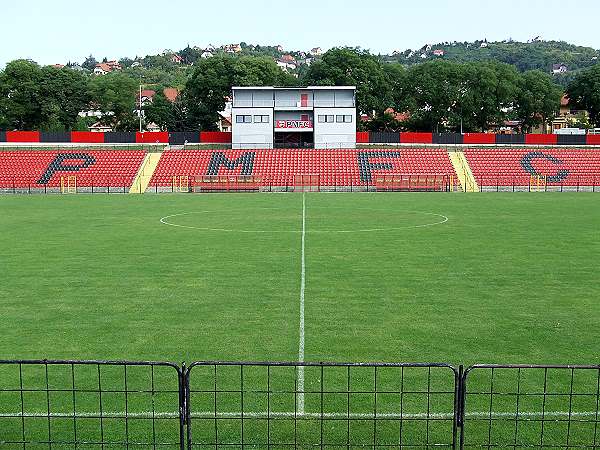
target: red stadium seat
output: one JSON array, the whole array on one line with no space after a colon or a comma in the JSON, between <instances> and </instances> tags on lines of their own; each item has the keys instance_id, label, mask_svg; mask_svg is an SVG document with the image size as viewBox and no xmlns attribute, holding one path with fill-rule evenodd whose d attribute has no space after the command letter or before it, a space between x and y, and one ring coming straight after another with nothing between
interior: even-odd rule
<instances>
[{"instance_id":1,"label":"red stadium seat","mask_svg":"<svg viewBox=\"0 0 600 450\"><path fill-rule=\"evenodd\" d=\"M465 154L474 176L480 186L527 186L531 181L532 176L543 177L548 186L595 186L600 183L600 151L593 149L561 148L528 149L524 148L501 148L499 149L466 149Z\"/></svg>"},{"instance_id":2,"label":"red stadium seat","mask_svg":"<svg viewBox=\"0 0 600 450\"><path fill-rule=\"evenodd\" d=\"M60 187L61 177L72 176L77 177L77 185L81 187L100 186L123 187L130 187L145 156L145 151L107 151L77 149L30 151L0 151L0 188ZM72 166L74 170L63 170Z\"/></svg>"},{"instance_id":3,"label":"red stadium seat","mask_svg":"<svg viewBox=\"0 0 600 450\"><path fill-rule=\"evenodd\" d=\"M171 150L165 151L150 183L151 187L170 187L174 176L241 175L243 164L227 167L222 164L217 167L217 173L212 173L209 167L212 158L218 153L224 155L230 163L248 154L253 154L252 172L245 174L262 177L264 183L274 186L293 186L298 175L319 175L320 186L364 185L368 176L378 173L430 174L447 175L455 174L446 150L435 148L425 149L401 148L396 150L358 150L354 149L330 150L269 149L261 150ZM372 168L368 173L361 173L360 158L368 155L368 161ZM376 168L378 164L390 168Z\"/></svg>"}]
</instances>

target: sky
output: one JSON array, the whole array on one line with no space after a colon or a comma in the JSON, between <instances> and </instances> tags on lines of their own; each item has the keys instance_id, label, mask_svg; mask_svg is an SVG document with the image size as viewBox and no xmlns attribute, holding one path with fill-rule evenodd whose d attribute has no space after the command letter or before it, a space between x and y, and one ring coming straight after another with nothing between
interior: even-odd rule
<instances>
[{"instance_id":1,"label":"sky","mask_svg":"<svg viewBox=\"0 0 600 450\"><path fill-rule=\"evenodd\" d=\"M243 42L270 45L281 45L290 50L309 50L314 47L359 46L375 53L389 53L395 50L415 49L427 44L448 41L471 41L485 38L491 41L509 39L525 41L538 36L546 40L559 40L600 49L600 0L431 0L427 1L403 0L229 0L225 1L143 0L102 0L94 2L75 0L21 0L3 2L0 30L0 68L13 59L28 58L43 64L65 63L69 61L82 62L89 53L98 58L115 59L156 54L165 49L180 50L188 44L201 46Z\"/></svg>"}]
</instances>

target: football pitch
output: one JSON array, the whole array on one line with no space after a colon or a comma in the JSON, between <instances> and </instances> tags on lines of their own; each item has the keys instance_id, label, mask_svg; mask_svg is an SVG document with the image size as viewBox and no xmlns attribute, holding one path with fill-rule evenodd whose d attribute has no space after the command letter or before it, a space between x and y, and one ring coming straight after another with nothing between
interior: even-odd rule
<instances>
[{"instance_id":1,"label":"football pitch","mask_svg":"<svg viewBox=\"0 0 600 450\"><path fill-rule=\"evenodd\" d=\"M479 363L520 364L599 364L600 286L598 272L600 205L595 195L562 193L522 194L359 193L355 194L284 194L0 196L1 339L0 359L100 359L186 362L220 360L234 361L441 362L455 366ZM194 441L198 448L242 448L262 448L267 440L271 448L309 447L350 448L408 446L415 448L451 445L454 373L445 367L361 367L227 366L200 365L191 369L191 414L195 421ZM103 387L110 390L98 412L100 367L56 367L0 366L0 442L7 448L48 448L47 441L63 442L52 448L72 448L74 440L92 448L100 442L143 442L150 432L156 445L173 443L178 430L177 378L173 367L132 367L123 377L123 366L102 368ZM589 373L518 371L481 371L472 378L487 395L474 396L471 405L473 447L488 447L504 437L526 448L546 425L544 445L585 445L596 444L598 417L597 370ZM530 397L503 396L492 406L490 390L539 393ZM515 404L527 421L520 423L512 416ZM31 386L24 399L18 385ZM125 414L130 420L125 430L119 419Z\"/></svg>"}]
</instances>

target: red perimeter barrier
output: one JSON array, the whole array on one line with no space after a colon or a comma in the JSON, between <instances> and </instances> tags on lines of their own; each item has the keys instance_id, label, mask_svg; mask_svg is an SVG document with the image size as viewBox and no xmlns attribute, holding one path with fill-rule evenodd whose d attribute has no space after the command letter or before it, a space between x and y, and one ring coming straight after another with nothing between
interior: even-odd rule
<instances>
[{"instance_id":1,"label":"red perimeter barrier","mask_svg":"<svg viewBox=\"0 0 600 450\"><path fill-rule=\"evenodd\" d=\"M205 131L200 133L200 143L232 143L232 133L228 132L213 132Z\"/></svg>"},{"instance_id":2,"label":"red perimeter barrier","mask_svg":"<svg viewBox=\"0 0 600 450\"><path fill-rule=\"evenodd\" d=\"M6 142L23 143L35 143L40 142L40 133L37 131L6 131Z\"/></svg>"},{"instance_id":3,"label":"red perimeter barrier","mask_svg":"<svg viewBox=\"0 0 600 450\"><path fill-rule=\"evenodd\" d=\"M414 143L431 144L433 141L433 133L400 133L400 143Z\"/></svg>"},{"instance_id":4,"label":"red perimeter barrier","mask_svg":"<svg viewBox=\"0 0 600 450\"><path fill-rule=\"evenodd\" d=\"M526 145L557 145L557 135L551 134L526 134Z\"/></svg>"},{"instance_id":5,"label":"red perimeter barrier","mask_svg":"<svg viewBox=\"0 0 600 450\"><path fill-rule=\"evenodd\" d=\"M136 134L136 143L152 144L157 143L169 143L169 136L168 132L146 132L142 133L138 132Z\"/></svg>"},{"instance_id":6,"label":"red perimeter barrier","mask_svg":"<svg viewBox=\"0 0 600 450\"><path fill-rule=\"evenodd\" d=\"M587 145L600 145L600 135L587 135L587 142L586 140Z\"/></svg>"},{"instance_id":7,"label":"red perimeter barrier","mask_svg":"<svg viewBox=\"0 0 600 450\"><path fill-rule=\"evenodd\" d=\"M496 134L484 133L466 133L463 137L463 144L496 144Z\"/></svg>"},{"instance_id":8,"label":"red perimeter barrier","mask_svg":"<svg viewBox=\"0 0 600 450\"><path fill-rule=\"evenodd\" d=\"M73 131L71 134L71 143L104 143L104 133L100 132L92 132Z\"/></svg>"},{"instance_id":9,"label":"red perimeter barrier","mask_svg":"<svg viewBox=\"0 0 600 450\"><path fill-rule=\"evenodd\" d=\"M369 132L357 132L356 135L356 142L360 144L367 143L369 143L370 142L369 137Z\"/></svg>"}]
</instances>

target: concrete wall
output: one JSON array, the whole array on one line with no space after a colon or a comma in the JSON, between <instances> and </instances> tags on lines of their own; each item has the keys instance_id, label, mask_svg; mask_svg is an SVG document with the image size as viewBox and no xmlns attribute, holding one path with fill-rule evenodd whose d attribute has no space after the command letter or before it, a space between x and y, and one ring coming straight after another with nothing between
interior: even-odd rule
<instances>
[{"instance_id":1,"label":"concrete wall","mask_svg":"<svg viewBox=\"0 0 600 450\"><path fill-rule=\"evenodd\" d=\"M273 109L269 108L240 108L234 107L232 110L232 148L236 149L243 148L272 148L273 144ZM237 123L237 115L252 115L252 123ZM254 115L268 115L269 119L268 123L254 123Z\"/></svg>"},{"instance_id":2,"label":"concrete wall","mask_svg":"<svg viewBox=\"0 0 600 450\"><path fill-rule=\"evenodd\" d=\"M356 148L356 108L315 108L314 115L315 148ZM319 122L319 116L323 115L328 116L334 115L334 123L323 123ZM352 118L350 123L341 123L336 120L338 115L350 115Z\"/></svg>"}]
</instances>

